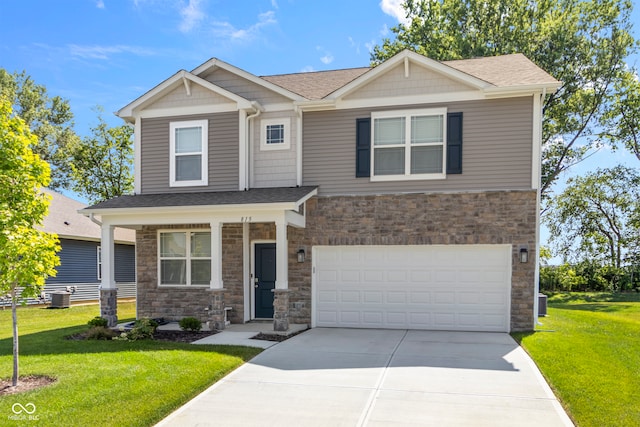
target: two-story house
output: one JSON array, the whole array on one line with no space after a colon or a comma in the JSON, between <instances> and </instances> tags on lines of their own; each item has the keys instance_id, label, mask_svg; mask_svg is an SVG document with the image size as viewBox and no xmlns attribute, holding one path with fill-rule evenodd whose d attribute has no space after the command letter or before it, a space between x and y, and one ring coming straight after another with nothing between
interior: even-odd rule
<instances>
[{"instance_id":1,"label":"two-story house","mask_svg":"<svg viewBox=\"0 0 640 427\"><path fill-rule=\"evenodd\" d=\"M257 76L214 58L190 72L181 70L116 113L135 128L135 194L99 203L82 212L101 215L103 263L101 313L113 323L117 320L113 264L113 227L136 228L137 274L137 316L173 318L195 316L223 329L226 307L232 323L273 318L275 330L287 330L289 323L306 323L314 327L337 327L493 331L533 330L536 314L536 296L542 107L544 96L556 90L560 83L521 54L441 62L405 50L377 67L266 76Z\"/></svg>"}]
</instances>

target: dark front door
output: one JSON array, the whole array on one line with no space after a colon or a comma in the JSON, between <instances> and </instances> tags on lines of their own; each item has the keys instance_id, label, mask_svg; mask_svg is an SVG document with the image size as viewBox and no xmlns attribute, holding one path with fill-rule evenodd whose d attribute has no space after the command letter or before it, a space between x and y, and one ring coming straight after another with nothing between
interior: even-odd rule
<instances>
[{"instance_id":1,"label":"dark front door","mask_svg":"<svg viewBox=\"0 0 640 427\"><path fill-rule=\"evenodd\" d=\"M271 291L275 288L276 274L276 247L275 243L255 244L255 268L254 275L255 297L255 318L273 318L274 312L273 304L274 300L274 293Z\"/></svg>"}]
</instances>

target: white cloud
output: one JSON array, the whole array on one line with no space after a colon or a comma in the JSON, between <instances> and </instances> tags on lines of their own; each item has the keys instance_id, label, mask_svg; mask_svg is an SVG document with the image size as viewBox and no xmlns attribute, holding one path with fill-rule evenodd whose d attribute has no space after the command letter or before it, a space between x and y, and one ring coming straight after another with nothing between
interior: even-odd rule
<instances>
[{"instance_id":1,"label":"white cloud","mask_svg":"<svg viewBox=\"0 0 640 427\"><path fill-rule=\"evenodd\" d=\"M69 44L67 47L69 52L72 57L82 59L93 59L106 60L117 54L133 54L139 56L148 56L155 55L153 51L148 49L134 46L121 45L107 46L101 46L97 45L89 46L85 46L73 44Z\"/></svg>"},{"instance_id":2,"label":"white cloud","mask_svg":"<svg viewBox=\"0 0 640 427\"><path fill-rule=\"evenodd\" d=\"M258 21L248 27L243 29L239 29L229 22L224 22L218 21L212 23L213 31L216 36L238 41L247 41L252 40L259 36L263 28L272 25L277 24L277 20L274 11L267 11L269 12L262 13L258 15Z\"/></svg>"},{"instance_id":3,"label":"white cloud","mask_svg":"<svg viewBox=\"0 0 640 427\"><path fill-rule=\"evenodd\" d=\"M103 0L97 0L96 3L96 7L99 9L105 9L105 5Z\"/></svg>"},{"instance_id":4,"label":"white cloud","mask_svg":"<svg viewBox=\"0 0 640 427\"><path fill-rule=\"evenodd\" d=\"M310 65L306 65L308 66L303 67L300 72L311 72L315 71L314 67Z\"/></svg>"},{"instance_id":5,"label":"white cloud","mask_svg":"<svg viewBox=\"0 0 640 427\"><path fill-rule=\"evenodd\" d=\"M179 30L184 33L190 32L193 28L197 26L206 16L201 7L201 0L189 0L188 4L180 9L180 13L182 20L179 26Z\"/></svg>"},{"instance_id":6,"label":"white cloud","mask_svg":"<svg viewBox=\"0 0 640 427\"><path fill-rule=\"evenodd\" d=\"M328 51L321 46L317 46L316 49L319 53L320 51L322 55L320 59L320 60L323 64L327 65L333 62L334 58L334 56Z\"/></svg>"},{"instance_id":7,"label":"white cloud","mask_svg":"<svg viewBox=\"0 0 640 427\"><path fill-rule=\"evenodd\" d=\"M411 22L406 16L406 12L403 7L404 0L381 0L379 5L384 13L393 17L399 21L397 22L407 25Z\"/></svg>"},{"instance_id":8,"label":"white cloud","mask_svg":"<svg viewBox=\"0 0 640 427\"><path fill-rule=\"evenodd\" d=\"M271 4L274 9L278 9L278 5L277 0L271 0Z\"/></svg>"}]
</instances>

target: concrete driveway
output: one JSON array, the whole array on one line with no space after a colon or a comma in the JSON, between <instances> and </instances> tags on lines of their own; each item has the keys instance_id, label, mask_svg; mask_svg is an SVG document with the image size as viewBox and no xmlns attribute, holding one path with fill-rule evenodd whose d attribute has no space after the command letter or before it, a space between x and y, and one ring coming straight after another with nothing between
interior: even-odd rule
<instances>
[{"instance_id":1,"label":"concrete driveway","mask_svg":"<svg viewBox=\"0 0 640 427\"><path fill-rule=\"evenodd\" d=\"M270 348L220 381L161 422L160 426L399 426L415 425L436 426L573 426L533 362L507 333L495 333L341 329L313 329Z\"/></svg>"}]
</instances>

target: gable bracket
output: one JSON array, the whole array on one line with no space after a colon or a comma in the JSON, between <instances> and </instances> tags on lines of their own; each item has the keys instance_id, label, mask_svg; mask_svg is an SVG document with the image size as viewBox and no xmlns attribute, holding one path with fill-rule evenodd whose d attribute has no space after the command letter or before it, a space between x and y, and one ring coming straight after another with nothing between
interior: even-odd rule
<instances>
[{"instance_id":1,"label":"gable bracket","mask_svg":"<svg viewBox=\"0 0 640 427\"><path fill-rule=\"evenodd\" d=\"M188 79L183 75L182 79L185 87L185 89L187 96L191 96L191 81Z\"/></svg>"}]
</instances>

